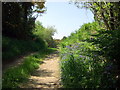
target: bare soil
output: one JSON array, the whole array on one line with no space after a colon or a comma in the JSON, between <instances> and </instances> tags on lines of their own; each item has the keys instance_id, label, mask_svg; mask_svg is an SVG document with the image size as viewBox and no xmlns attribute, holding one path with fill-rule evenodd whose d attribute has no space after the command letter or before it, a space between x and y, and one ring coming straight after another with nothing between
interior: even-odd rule
<instances>
[{"instance_id":1,"label":"bare soil","mask_svg":"<svg viewBox=\"0 0 120 90\"><path fill-rule=\"evenodd\" d=\"M60 82L60 72L59 61L59 57L57 52L53 53L47 56L43 62L36 71L33 72L28 81L29 82L26 82L20 85L20 88L59 88L61 87Z\"/></svg>"}]
</instances>

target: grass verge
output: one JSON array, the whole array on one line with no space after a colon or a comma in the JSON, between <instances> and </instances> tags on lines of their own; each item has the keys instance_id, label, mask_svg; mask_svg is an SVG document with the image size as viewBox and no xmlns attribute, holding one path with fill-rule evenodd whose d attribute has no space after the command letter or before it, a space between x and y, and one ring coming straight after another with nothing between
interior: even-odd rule
<instances>
[{"instance_id":1,"label":"grass verge","mask_svg":"<svg viewBox=\"0 0 120 90\"><path fill-rule=\"evenodd\" d=\"M22 64L18 66L14 67L12 67L8 69L3 73L2 88L17 88L20 83L27 81L29 76L30 76L33 71L39 67L39 63L40 65L45 57L45 55L49 54L55 51L55 49L53 49L49 48L49 49L38 52L36 54L30 55L26 57L25 58Z\"/></svg>"}]
</instances>

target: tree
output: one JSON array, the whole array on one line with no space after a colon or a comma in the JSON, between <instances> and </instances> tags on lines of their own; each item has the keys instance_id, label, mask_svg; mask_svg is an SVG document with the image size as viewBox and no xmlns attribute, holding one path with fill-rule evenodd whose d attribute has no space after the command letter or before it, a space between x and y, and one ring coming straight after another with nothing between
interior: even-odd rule
<instances>
[{"instance_id":1,"label":"tree","mask_svg":"<svg viewBox=\"0 0 120 90\"><path fill-rule=\"evenodd\" d=\"M95 20L100 22L104 22L105 25L108 30L118 30L120 27L119 28L120 22L120 12L119 14L120 10L120 2L101 2L103 1L99 2L93 2L95 1L91 2L83 2L81 3L76 0L75 0L74 4L75 2L75 4L78 8L83 7L89 9L93 12Z\"/></svg>"},{"instance_id":2,"label":"tree","mask_svg":"<svg viewBox=\"0 0 120 90\"><path fill-rule=\"evenodd\" d=\"M48 26L47 28L43 27L42 23L38 21L36 21L35 28L33 32L34 34L40 38L41 38L47 42L48 46L54 46L53 43L54 45L54 41L52 36L56 33L57 30L53 27L55 26Z\"/></svg>"},{"instance_id":3,"label":"tree","mask_svg":"<svg viewBox=\"0 0 120 90\"><path fill-rule=\"evenodd\" d=\"M97 38L91 41L91 42L95 44L96 45L98 45L101 50L99 51L102 53L98 55L105 57L107 61L106 64L106 65L110 63L109 62L113 63L113 66L115 66L113 71L111 71L112 73L112 78L117 77L119 77L115 79L118 81L116 81L116 85L114 86L119 87L120 87L119 84L120 86L120 76L119 78L120 73L120 50L119 52L120 46L119 48L120 44L120 29L119 31L120 27L120 2L107 2L103 1L105 2L84 2L82 3L82 7L90 9L93 13L94 15L95 21L98 21L100 25L101 24L102 24L100 29L98 33L93 37ZM77 1L75 1L75 6L76 4L78 8L81 7L79 2ZM106 76L109 76L109 74L108 72L105 76L108 78L110 78ZM102 83L106 86L104 82Z\"/></svg>"},{"instance_id":4,"label":"tree","mask_svg":"<svg viewBox=\"0 0 120 90\"><path fill-rule=\"evenodd\" d=\"M32 15L36 12L38 13L42 13L45 12L45 8L44 3L46 2L38 2L40 3L32 2L2 2L2 14L3 18L2 19L2 23L3 35L8 36L6 37L11 37L21 39L28 39L32 38L32 31L34 27L35 23L35 19L38 18Z\"/></svg>"}]
</instances>

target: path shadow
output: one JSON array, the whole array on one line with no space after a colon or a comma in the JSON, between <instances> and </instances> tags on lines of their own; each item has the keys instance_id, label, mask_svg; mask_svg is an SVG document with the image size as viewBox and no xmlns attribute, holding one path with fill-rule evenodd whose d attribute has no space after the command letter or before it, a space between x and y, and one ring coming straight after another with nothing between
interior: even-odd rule
<instances>
[{"instance_id":1,"label":"path shadow","mask_svg":"<svg viewBox=\"0 0 120 90\"><path fill-rule=\"evenodd\" d=\"M52 76L53 71L52 73L52 71L44 70L38 70L34 72L33 71L32 76L33 76L46 77L47 76L48 77Z\"/></svg>"},{"instance_id":2,"label":"path shadow","mask_svg":"<svg viewBox=\"0 0 120 90\"><path fill-rule=\"evenodd\" d=\"M46 60L49 60L55 57L58 57L59 55L60 54L53 53L53 54L46 56Z\"/></svg>"}]
</instances>

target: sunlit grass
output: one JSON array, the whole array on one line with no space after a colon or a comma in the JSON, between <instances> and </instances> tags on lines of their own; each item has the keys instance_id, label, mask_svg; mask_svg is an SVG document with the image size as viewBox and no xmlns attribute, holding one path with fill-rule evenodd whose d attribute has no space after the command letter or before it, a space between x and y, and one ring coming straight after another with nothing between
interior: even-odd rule
<instances>
[{"instance_id":1,"label":"sunlit grass","mask_svg":"<svg viewBox=\"0 0 120 90\"><path fill-rule=\"evenodd\" d=\"M3 74L3 78L2 82L3 80L2 87L5 88L15 88L19 86L19 84L28 80L28 78L35 69L39 68L39 63L40 65L45 57L45 55L49 54L55 50L48 48L50 49L47 49L43 51L39 51L38 53L31 55L28 56L24 58L24 60L22 64L18 66L14 67L12 67L6 70Z\"/></svg>"},{"instance_id":2,"label":"sunlit grass","mask_svg":"<svg viewBox=\"0 0 120 90\"><path fill-rule=\"evenodd\" d=\"M93 30L97 32L98 31L100 30L99 24L93 22L93 23L84 24L79 30L72 34L61 42L59 50L60 51L60 55L61 61L60 59L61 73L61 80L64 88L93 88L110 87L114 87L116 80L113 75L112 73L113 65L111 62L106 62L106 58L100 53L103 51L102 47L97 46L99 45L101 40L109 41L104 37L104 40L103 38L103 34L101 34L102 39L98 38L99 42L97 42L98 44L97 43L96 45L94 40L98 37L93 37L93 33L92 35ZM102 45L106 45L107 42L101 42L101 46Z\"/></svg>"}]
</instances>

